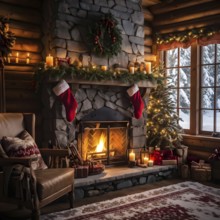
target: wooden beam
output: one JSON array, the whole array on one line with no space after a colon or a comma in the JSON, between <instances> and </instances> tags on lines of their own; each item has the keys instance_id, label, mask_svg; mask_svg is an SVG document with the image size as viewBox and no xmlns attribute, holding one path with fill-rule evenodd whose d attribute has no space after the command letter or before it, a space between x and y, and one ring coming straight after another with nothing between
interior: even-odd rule
<instances>
[{"instance_id":1,"label":"wooden beam","mask_svg":"<svg viewBox=\"0 0 220 220\"><path fill-rule=\"evenodd\" d=\"M154 33L156 32L162 34L175 32L188 30L196 28L200 28L215 25L220 25L220 15L217 15L213 16L209 16L197 19L191 20L184 22L180 22L173 24L157 26L155 26L152 24Z\"/></svg>"},{"instance_id":2,"label":"wooden beam","mask_svg":"<svg viewBox=\"0 0 220 220\"><path fill-rule=\"evenodd\" d=\"M41 6L41 1L37 0L30 0L32 1L28 0L0 0L0 2L7 3L7 4L11 4L20 6L24 6L27 7L27 6L31 8L40 8Z\"/></svg>"},{"instance_id":3,"label":"wooden beam","mask_svg":"<svg viewBox=\"0 0 220 220\"><path fill-rule=\"evenodd\" d=\"M144 20L148 21L152 21L153 19L153 15L148 9L144 9L142 10L144 15Z\"/></svg>"},{"instance_id":4,"label":"wooden beam","mask_svg":"<svg viewBox=\"0 0 220 220\"><path fill-rule=\"evenodd\" d=\"M157 4L162 2L159 0L142 0L142 5L143 7L147 7Z\"/></svg>"},{"instance_id":5,"label":"wooden beam","mask_svg":"<svg viewBox=\"0 0 220 220\"><path fill-rule=\"evenodd\" d=\"M177 9L181 9L197 5L201 5L202 3L213 2L218 2L218 0L197 0L191 1L187 0L184 0L180 1L174 1L169 3L165 2L164 2L160 4L154 5L150 7L149 8L151 12L155 15L157 15L161 14L166 13L177 10Z\"/></svg>"},{"instance_id":6,"label":"wooden beam","mask_svg":"<svg viewBox=\"0 0 220 220\"><path fill-rule=\"evenodd\" d=\"M220 14L220 0L217 4L216 2L203 4L197 6L174 11L164 14L159 15L161 16L156 16L153 22L154 27L155 26L164 25L181 22L205 17L207 16L218 15Z\"/></svg>"},{"instance_id":7,"label":"wooden beam","mask_svg":"<svg viewBox=\"0 0 220 220\"><path fill-rule=\"evenodd\" d=\"M42 23L42 17L40 14L40 12L35 9L32 9L28 8L28 9L24 7L20 7L15 5L8 5L10 4L0 2L0 12L1 16L9 17L9 19L11 19L28 22L41 25Z\"/></svg>"}]
</instances>

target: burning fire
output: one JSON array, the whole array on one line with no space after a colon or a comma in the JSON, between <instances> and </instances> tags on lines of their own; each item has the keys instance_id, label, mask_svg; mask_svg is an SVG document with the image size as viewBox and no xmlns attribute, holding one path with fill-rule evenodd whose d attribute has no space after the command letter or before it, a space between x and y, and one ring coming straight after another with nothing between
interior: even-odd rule
<instances>
[{"instance_id":1,"label":"burning fire","mask_svg":"<svg viewBox=\"0 0 220 220\"><path fill-rule=\"evenodd\" d=\"M97 152L103 152L105 147L105 135L102 133L100 137L99 142L95 150L95 152L99 153Z\"/></svg>"}]
</instances>

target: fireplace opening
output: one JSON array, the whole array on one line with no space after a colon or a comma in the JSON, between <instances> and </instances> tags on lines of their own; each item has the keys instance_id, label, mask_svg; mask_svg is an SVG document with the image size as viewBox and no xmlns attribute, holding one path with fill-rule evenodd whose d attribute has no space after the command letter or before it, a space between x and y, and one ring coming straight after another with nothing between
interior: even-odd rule
<instances>
[{"instance_id":1,"label":"fireplace opening","mask_svg":"<svg viewBox=\"0 0 220 220\"><path fill-rule=\"evenodd\" d=\"M84 161L85 160L98 160L103 162L104 164L109 165L126 163L127 159L127 151L129 142L128 141L129 121L106 122L104 121L94 122L89 121L80 123L81 131L80 139L78 139L78 145L80 149L79 150Z\"/></svg>"},{"instance_id":2,"label":"fireplace opening","mask_svg":"<svg viewBox=\"0 0 220 220\"><path fill-rule=\"evenodd\" d=\"M111 109L104 108L96 111L81 120L79 124L78 145L78 149L84 161L85 160L96 160L101 161L106 165L114 165L125 164L127 161L127 150L129 147L129 132L130 124L129 120L117 120L120 119L125 119L125 116L119 117L119 113ZM101 119L107 119L105 120L99 120ZM106 120L110 118L112 120Z\"/></svg>"}]
</instances>

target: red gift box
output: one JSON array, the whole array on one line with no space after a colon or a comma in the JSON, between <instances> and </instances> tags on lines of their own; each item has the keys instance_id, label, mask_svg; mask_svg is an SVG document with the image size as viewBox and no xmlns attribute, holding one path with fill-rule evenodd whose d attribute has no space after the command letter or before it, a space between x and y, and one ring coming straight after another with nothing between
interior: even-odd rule
<instances>
[{"instance_id":1,"label":"red gift box","mask_svg":"<svg viewBox=\"0 0 220 220\"><path fill-rule=\"evenodd\" d=\"M154 161L154 165L161 165L162 163L162 156L161 151L157 150L153 150L155 151L150 155L150 160L153 160Z\"/></svg>"},{"instance_id":2,"label":"red gift box","mask_svg":"<svg viewBox=\"0 0 220 220\"><path fill-rule=\"evenodd\" d=\"M84 178L88 177L89 173L89 166L77 166L73 169L75 169L75 178Z\"/></svg>"}]
</instances>

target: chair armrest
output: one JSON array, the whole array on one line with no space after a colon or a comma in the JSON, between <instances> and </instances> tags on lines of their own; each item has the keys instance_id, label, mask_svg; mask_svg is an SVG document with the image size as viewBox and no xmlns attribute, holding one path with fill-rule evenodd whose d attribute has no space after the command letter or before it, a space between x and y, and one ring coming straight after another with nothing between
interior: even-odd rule
<instances>
[{"instance_id":1,"label":"chair armrest","mask_svg":"<svg viewBox=\"0 0 220 220\"><path fill-rule=\"evenodd\" d=\"M46 163L49 168L58 168L69 167L69 161L68 157L69 157L68 149L55 149L45 148L41 148L39 149L43 158L45 163Z\"/></svg>"},{"instance_id":2,"label":"chair armrest","mask_svg":"<svg viewBox=\"0 0 220 220\"><path fill-rule=\"evenodd\" d=\"M32 162L37 160L39 158L35 157L21 158L15 157L11 157L9 158L0 158L0 165L1 167L14 165L15 164L20 164L24 165L28 167L31 167L31 164Z\"/></svg>"},{"instance_id":3,"label":"chair armrest","mask_svg":"<svg viewBox=\"0 0 220 220\"><path fill-rule=\"evenodd\" d=\"M55 149L45 148L41 148L39 149L43 157L44 156L53 156L64 157L69 156L68 149Z\"/></svg>"}]
</instances>

